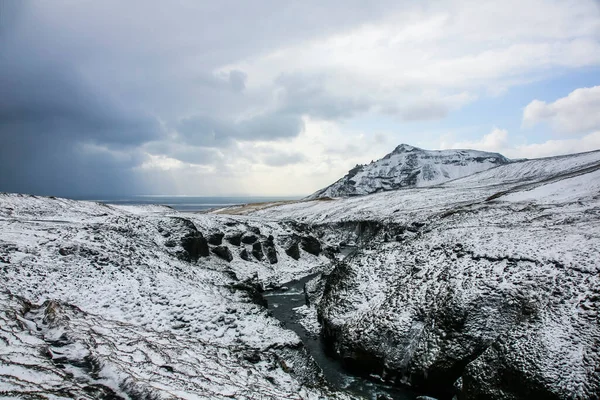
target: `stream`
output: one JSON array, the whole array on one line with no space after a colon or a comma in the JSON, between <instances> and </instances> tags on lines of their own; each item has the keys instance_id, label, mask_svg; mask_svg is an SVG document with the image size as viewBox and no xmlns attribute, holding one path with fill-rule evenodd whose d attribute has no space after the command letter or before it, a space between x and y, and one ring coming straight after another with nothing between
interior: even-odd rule
<instances>
[{"instance_id":1,"label":"stream","mask_svg":"<svg viewBox=\"0 0 600 400\"><path fill-rule=\"evenodd\" d=\"M296 332L313 358L322 370L325 377L332 387L369 399L386 398L400 400L414 400L419 395L406 389L394 387L350 374L344 369L339 361L328 355L320 335L315 336L306 330L299 322L300 316L293 310L306 304L304 289L305 283L321 274L317 273L285 284L279 289L266 291L263 295L273 316L282 322L285 327ZM353 252L347 250L345 256Z\"/></svg>"}]
</instances>

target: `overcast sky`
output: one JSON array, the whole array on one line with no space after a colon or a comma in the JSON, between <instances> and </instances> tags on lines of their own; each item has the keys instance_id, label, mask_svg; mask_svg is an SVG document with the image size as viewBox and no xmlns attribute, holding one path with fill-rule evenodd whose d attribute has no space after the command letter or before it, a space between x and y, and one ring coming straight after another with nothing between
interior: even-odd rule
<instances>
[{"instance_id":1,"label":"overcast sky","mask_svg":"<svg viewBox=\"0 0 600 400\"><path fill-rule=\"evenodd\" d=\"M498 151L511 158L547 156L600 148L600 4L597 0L409 1L308 0L196 1L61 1L0 0L0 190L51 195L185 194L190 195L306 195L337 180L356 164L381 158L401 142L429 149L468 148Z\"/></svg>"}]
</instances>

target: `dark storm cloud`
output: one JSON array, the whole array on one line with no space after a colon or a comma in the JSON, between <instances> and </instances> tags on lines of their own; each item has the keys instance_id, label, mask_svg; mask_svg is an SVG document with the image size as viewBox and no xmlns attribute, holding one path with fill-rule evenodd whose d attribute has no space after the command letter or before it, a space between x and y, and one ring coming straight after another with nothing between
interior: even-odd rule
<instances>
[{"instance_id":1,"label":"dark storm cloud","mask_svg":"<svg viewBox=\"0 0 600 400\"><path fill-rule=\"evenodd\" d=\"M280 99L282 102L282 112L301 115L305 114L324 119L334 119L350 117L358 113L367 111L373 106L372 102L363 97L345 97L333 96L326 90L325 85L327 79L327 75L286 74L281 76L277 79L276 83L282 90L280 93Z\"/></svg>"},{"instance_id":2,"label":"dark storm cloud","mask_svg":"<svg viewBox=\"0 0 600 400\"><path fill-rule=\"evenodd\" d=\"M233 122L208 116L196 116L182 120L176 128L183 141L193 145L207 147L224 147L230 144L232 140L253 141L268 140L276 140L282 138L289 138L297 136L302 130L304 125L300 117L296 115L274 114L267 114L248 119L240 122Z\"/></svg>"},{"instance_id":3,"label":"dark storm cloud","mask_svg":"<svg viewBox=\"0 0 600 400\"><path fill-rule=\"evenodd\" d=\"M0 168L0 190L64 195L89 193L126 192L139 187L130 171L142 157L135 149L141 143L160 137L162 133L161 127L155 119L118 105L99 90L88 85L71 66L51 57L52 53L41 48L42 42L36 42L37 37L18 24L24 10L14 6L12 13L16 19L11 26L3 25L3 34L0 40L3 50L0 54ZM124 155L118 153L127 147L130 151Z\"/></svg>"},{"instance_id":4,"label":"dark storm cloud","mask_svg":"<svg viewBox=\"0 0 600 400\"><path fill-rule=\"evenodd\" d=\"M337 118L368 106L361 99L331 99L321 87L283 79L277 85L284 87L285 103L275 111L250 118L243 116L255 114L256 104L266 104L273 94L269 90L247 93L247 74L238 68L221 74L220 68L256 54L264 54L283 45L288 46L384 15L395 2L366 6L360 1L331 1L286 2L271 0L244 2L226 0L221 2L69 1L38 2L4 0L0 5L0 190L50 194L123 193L144 191L144 182L139 182L136 170L147 158L147 153L167 156L194 163L219 162L218 153L209 148L225 149L237 140L266 141L295 137L303 128L301 116L306 113L325 118ZM159 142L175 141L176 146L147 146ZM176 132L165 132L165 127L175 127Z\"/></svg>"}]
</instances>

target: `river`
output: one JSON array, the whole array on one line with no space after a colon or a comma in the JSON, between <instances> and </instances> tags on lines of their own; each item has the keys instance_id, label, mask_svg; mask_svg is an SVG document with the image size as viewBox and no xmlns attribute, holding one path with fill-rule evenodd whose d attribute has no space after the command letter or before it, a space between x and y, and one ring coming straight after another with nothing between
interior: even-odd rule
<instances>
[{"instance_id":1,"label":"river","mask_svg":"<svg viewBox=\"0 0 600 400\"><path fill-rule=\"evenodd\" d=\"M340 362L327 354L325 346L320 335L316 336L308 332L299 322L300 316L293 310L306 304L304 292L304 284L320 274L314 274L304 278L286 283L281 289L267 291L263 295L268 304L268 309L272 312L273 316L282 322L286 328L290 329L298 334L305 346L322 370L325 377L332 386L340 390L346 391L354 395L358 395L369 399L386 398L398 400L414 400L419 395L406 389L398 388L350 374L343 368Z\"/></svg>"}]
</instances>

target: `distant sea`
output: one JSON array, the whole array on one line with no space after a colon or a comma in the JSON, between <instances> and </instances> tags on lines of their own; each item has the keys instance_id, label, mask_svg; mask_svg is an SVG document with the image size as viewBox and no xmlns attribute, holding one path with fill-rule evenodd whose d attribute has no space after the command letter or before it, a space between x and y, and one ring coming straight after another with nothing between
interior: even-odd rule
<instances>
[{"instance_id":1,"label":"distant sea","mask_svg":"<svg viewBox=\"0 0 600 400\"><path fill-rule=\"evenodd\" d=\"M200 211L222 207L252 203L268 202L290 200L297 200L302 198L298 196L294 197L287 197L283 196L275 197L263 196L235 197L212 197L178 196L143 195L137 196L107 197L98 196L93 198L89 197L85 198L81 197L76 198L76 200L83 200L96 201L109 204L124 205L152 205L152 204L169 206L179 211L189 212Z\"/></svg>"}]
</instances>

